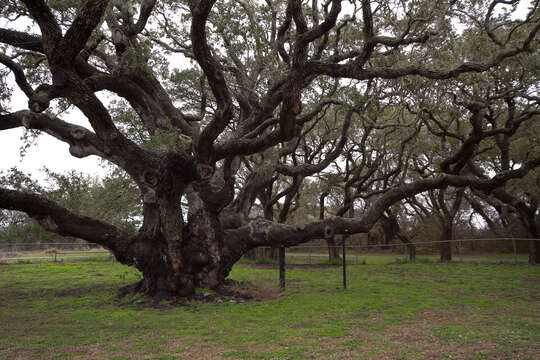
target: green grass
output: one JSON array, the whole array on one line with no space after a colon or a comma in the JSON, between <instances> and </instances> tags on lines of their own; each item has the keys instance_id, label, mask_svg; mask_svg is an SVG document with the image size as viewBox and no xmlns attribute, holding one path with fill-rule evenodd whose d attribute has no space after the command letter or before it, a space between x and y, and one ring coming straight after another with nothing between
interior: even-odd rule
<instances>
[{"instance_id":1,"label":"green grass","mask_svg":"<svg viewBox=\"0 0 540 360\"><path fill-rule=\"evenodd\" d=\"M341 289L341 267L287 269L287 290L277 299L258 302L207 304L193 303L188 306L175 307L165 304L157 309L138 305L139 296L116 299L116 289L140 279L137 270L104 260L62 262L64 263L16 264L0 266L0 358L65 359L82 358L137 359L141 358L164 359L310 359L314 358L389 359L455 358L488 359L540 358L540 331L539 320L540 268L523 265L416 262L348 267L348 290ZM233 269L231 277L277 288L278 270L240 264Z\"/></svg>"}]
</instances>

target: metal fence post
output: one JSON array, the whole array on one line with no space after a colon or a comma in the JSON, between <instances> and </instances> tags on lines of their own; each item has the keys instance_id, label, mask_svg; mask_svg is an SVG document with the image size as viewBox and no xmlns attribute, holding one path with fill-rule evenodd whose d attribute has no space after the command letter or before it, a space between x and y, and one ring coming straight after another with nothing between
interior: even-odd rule
<instances>
[{"instance_id":1,"label":"metal fence post","mask_svg":"<svg viewBox=\"0 0 540 360\"><path fill-rule=\"evenodd\" d=\"M345 290L347 287L346 268L346 237L344 237L342 243L342 258L343 258L342 262L343 266L343 286Z\"/></svg>"},{"instance_id":2,"label":"metal fence post","mask_svg":"<svg viewBox=\"0 0 540 360\"><path fill-rule=\"evenodd\" d=\"M279 269L280 283L280 287L282 291L285 290L285 275L286 277L285 268L285 247L280 247L279 250Z\"/></svg>"},{"instance_id":3,"label":"metal fence post","mask_svg":"<svg viewBox=\"0 0 540 360\"><path fill-rule=\"evenodd\" d=\"M517 251L516 240L514 239L512 239L512 243L514 255L514 264L517 264Z\"/></svg>"}]
</instances>

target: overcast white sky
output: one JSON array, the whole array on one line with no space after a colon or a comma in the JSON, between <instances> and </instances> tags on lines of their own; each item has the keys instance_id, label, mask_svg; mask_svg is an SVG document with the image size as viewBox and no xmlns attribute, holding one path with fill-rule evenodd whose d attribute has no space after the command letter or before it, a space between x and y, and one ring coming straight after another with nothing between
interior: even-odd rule
<instances>
[{"instance_id":1,"label":"overcast white sky","mask_svg":"<svg viewBox=\"0 0 540 360\"><path fill-rule=\"evenodd\" d=\"M35 145L28 149L24 157L20 157L20 149L23 144L21 138L24 132L23 128L0 131L0 171L5 171L15 166L20 170L32 174L35 179L43 179L43 174L38 170L45 166L54 171L63 172L73 169L90 174L104 175L105 171L100 165L99 157L91 156L81 159L75 158L69 154L68 145L46 134L42 134ZM13 74L10 75L11 82L14 92L10 106L11 111L27 109L27 97L18 89L13 80ZM91 129L87 121L83 116L76 113L76 111L72 111L69 115L65 113L60 116L63 120ZM532 1L522 1L514 17L524 17L525 14Z\"/></svg>"},{"instance_id":2,"label":"overcast white sky","mask_svg":"<svg viewBox=\"0 0 540 360\"><path fill-rule=\"evenodd\" d=\"M99 157L91 156L81 159L76 158L70 155L68 145L46 134L41 134L34 145L26 151L26 156L20 157L20 149L23 144L22 137L24 133L24 128L16 128L14 129L0 131L0 171L4 171L16 166L18 169L27 173L32 173L33 177L40 180L44 176L38 171L45 166L57 172L64 172L73 169L87 173L94 174L104 174L104 170L100 165ZM14 95L12 99L11 106L12 111L27 109L27 97L14 85ZM63 120L83 126L87 128L92 129L84 116L76 116L73 110L71 114L63 114L60 116Z\"/></svg>"}]
</instances>

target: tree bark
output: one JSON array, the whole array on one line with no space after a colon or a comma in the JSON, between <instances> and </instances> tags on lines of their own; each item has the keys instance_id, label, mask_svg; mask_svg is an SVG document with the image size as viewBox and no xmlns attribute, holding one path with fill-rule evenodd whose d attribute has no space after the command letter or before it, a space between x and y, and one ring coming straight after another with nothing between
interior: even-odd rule
<instances>
[{"instance_id":1,"label":"tree bark","mask_svg":"<svg viewBox=\"0 0 540 360\"><path fill-rule=\"evenodd\" d=\"M400 233L397 234L397 235L399 239L400 239L402 243L406 244L407 249L409 257L410 260L413 261L416 259L416 246L413 244L411 242L406 236Z\"/></svg>"},{"instance_id":2,"label":"tree bark","mask_svg":"<svg viewBox=\"0 0 540 360\"><path fill-rule=\"evenodd\" d=\"M441 241L445 241L440 244L440 262L451 262L452 258L451 242L448 240L453 240L453 227L451 222L444 221L442 226Z\"/></svg>"},{"instance_id":3,"label":"tree bark","mask_svg":"<svg viewBox=\"0 0 540 360\"><path fill-rule=\"evenodd\" d=\"M330 236L332 237L326 237L325 240L327 244L328 249L329 261L331 262L340 259L339 250L339 249L336 244L334 236ZM319 218L320 220L324 220L325 216L324 214L325 212L325 198L329 195L328 192L324 192L320 195L320 199Z\"/></svg>"},{"instance_id":4,"label":"tree bark","mask_svg":"<svg viewBox=\"0 0 540 360\"><path fill-rule=\"evenodd\" d=\"M538 216L535 215L533 211L532 211L527 214L527 220L524 222L527 227L528 233L532 240L529 240L529 259L528 261L530 265L540 264L540 239L539 241L540 232L538 228Z\"/></svg>"},{"instance_id":5,"label":"tree bark","mask_svg":"<svg viewBox=\"0 0 540 360\"><path fill-rule=\"evenodd\" d=\"M387 219L390 226L394 234L402 243L406 244L409 257L410 260L414 261L416 258L416 245L412 244L408 237L402 233L397 217L390 209L386 211L388 215Z\"/></svg>"}]
</instances>

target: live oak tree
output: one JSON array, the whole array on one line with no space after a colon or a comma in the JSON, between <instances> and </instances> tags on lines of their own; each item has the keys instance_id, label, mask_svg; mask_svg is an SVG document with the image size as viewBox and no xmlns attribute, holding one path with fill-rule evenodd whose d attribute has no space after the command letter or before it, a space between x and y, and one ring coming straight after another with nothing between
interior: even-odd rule
<instances>
[{"instance_id":1,"label":"live oak tree","mask_svg":"<svg viewBox=\"0 0 540 360\"><path fill-rule=\"evenodd\" d=\"M233 207L249 187L249 182L237 187L236 176L243 171L246 157L257 155L267 159L253 181L279 173L294 178L327 167L326 157L311 159L315 163L296 164L290 150L322 112L342 106L340 125L347 138L346 123L359 123L361 99L347 99L346 88L367 89L369 81L409 81L420 78L439 84L496 68L517 57L525 56L536 49L539 26L537 5L518 21L511 16L517 2L395 1L352 1L330 0L326 2L223 0L161 1L153 0L131 1L104 0L70 1L24 0L20 2L3 1L0 63L14 75L17 85L28 98L29 110L9 109L9 99L2 99L1 130L23 126L46 133L68 144L70 154L75 157L98 156L125 171L141 193L143 221L137 232L128 232L108 222L79 214L37 194L0 187L0 207L26 212L48 230L107 246L121 263L137 267L144 278L134 289L153 295L190 295L196 286L219 287L241 255L257 246L290 246L318 238L368 231L390 205L428 189L466 186L488 193L511 179L521 177L540 164L540 156L528 158L520 167L479 177L456 170L479 154L462 146L448 162L449 168L432 176L398 183L384 191L364 212L352 218L333 217L294 226L260 219L250 220ZM55 107L68 105L78 109L90 124L90 128L73 125L52 114Z\"/></svg>"}]
</instances>

